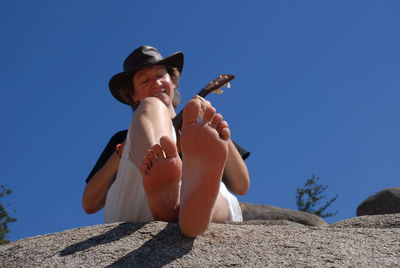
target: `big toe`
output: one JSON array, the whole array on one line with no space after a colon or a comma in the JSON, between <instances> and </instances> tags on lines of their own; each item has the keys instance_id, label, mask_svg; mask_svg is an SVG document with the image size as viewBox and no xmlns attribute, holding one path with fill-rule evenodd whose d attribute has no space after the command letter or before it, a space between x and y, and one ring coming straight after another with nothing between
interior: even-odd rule
<instances>
[{"instance_id":1,"label":"big toe","mask_svg":"<svg viewBox=\"0 0 400 268\"><path fill-rule=\"evenodd\" d=\"M200 101L196 99L192 99L194 100L189 101L185 108L184 107L183 116L183 125L186 125L196 123L198 119L200 113L201 105Z\"/></svg>"}]
</instances>

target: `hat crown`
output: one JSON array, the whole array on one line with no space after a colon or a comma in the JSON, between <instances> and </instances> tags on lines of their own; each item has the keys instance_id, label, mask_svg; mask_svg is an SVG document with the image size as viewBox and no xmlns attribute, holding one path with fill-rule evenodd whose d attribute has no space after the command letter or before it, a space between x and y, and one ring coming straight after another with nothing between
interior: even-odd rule
<instances>
[{"instance_id":1,"label":"hat crown","mask_svg":"<svg viewBox=\"0 0 400 268\"><path fill-rule=\"evenodd\" d=\"M149 46L141 46L132 52L125 60L123 66L124 71L133 71L144 68L148 65L151 65L159 61L163 60L163 58L157 49L153 47Z\"/></svg>"}]
</instances>

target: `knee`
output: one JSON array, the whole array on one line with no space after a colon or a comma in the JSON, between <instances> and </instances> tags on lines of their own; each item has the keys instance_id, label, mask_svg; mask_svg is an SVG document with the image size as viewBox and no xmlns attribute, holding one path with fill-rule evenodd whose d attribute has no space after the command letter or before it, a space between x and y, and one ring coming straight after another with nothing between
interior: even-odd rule
<instances>
[{"instance_id":1,"label":"knee","mask_svg":"<svg viewBox=\"0 0 400 268\"><path fill-rule=\"evenodd\" d=\"M136 110L135 113L141 113L160 112L165 112L167 109L166 105L159 99L154 97L147 97L142 100Z\"/></svg>"}]
</instances>

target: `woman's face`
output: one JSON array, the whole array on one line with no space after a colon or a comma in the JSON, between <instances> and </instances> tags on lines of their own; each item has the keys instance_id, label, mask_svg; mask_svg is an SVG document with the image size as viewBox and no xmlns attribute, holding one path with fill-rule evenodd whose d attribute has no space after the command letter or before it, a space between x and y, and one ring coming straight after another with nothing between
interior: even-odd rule
<instances>
[{"instance_id":1,"label":"woman's face","mask_svg":"<svg viewBox=\"0 0 400 268\"><path fill-rule=\"evenodd\" d=\"M173 107L174 92L175 86L171 80L170 76L166 69L163 65L156 65L141 70L136 73L133 78L133 82L134 92L132 97L135 102L139 102L147 97L155 97L159 99L168 107Z\"/></svg>"}]
</instances>

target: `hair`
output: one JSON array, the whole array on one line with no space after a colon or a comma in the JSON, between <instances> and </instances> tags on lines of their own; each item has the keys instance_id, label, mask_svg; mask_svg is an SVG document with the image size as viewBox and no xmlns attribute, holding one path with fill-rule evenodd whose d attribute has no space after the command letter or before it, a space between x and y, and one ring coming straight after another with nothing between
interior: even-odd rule
<instances>
[{"instance_id":1,"label":"hair","mask_svg":"<svg viewBox=\"0 0 400 268\"><path fill-rule=\"evenodd\" d=\"M175 67L165 65L167 72L170 76L171 80L175 87L174 92L174 98L172 102L172 103L175 109L180 103L181 105L181 97L180 93L178 89L180 77L180 73L178 69ZM129 101L129 103L133 111L135 111L138 106L139 106L140 102L134 102L133 99L134 89L132 80L133 76L132 77L132 78L128 80L126 84L124 98Z\"/></svg>"}]
</instances>

